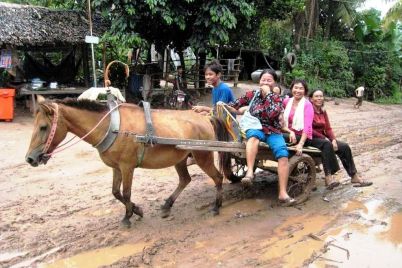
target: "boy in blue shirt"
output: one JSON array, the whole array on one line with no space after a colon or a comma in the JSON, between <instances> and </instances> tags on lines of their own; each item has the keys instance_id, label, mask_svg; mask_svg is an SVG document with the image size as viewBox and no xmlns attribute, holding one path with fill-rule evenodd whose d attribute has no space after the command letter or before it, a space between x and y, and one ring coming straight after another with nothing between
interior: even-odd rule
<instances>
[{"instance_id":1,"label":"boy in blue shirt","mask_svg":"<svg viewBox=\"0 0 402 268\"><path fill-rule=\"evenodd\" d=\"M229 86L221 81L220 79L222 72L222 66L217 60L213 60L213 61L205 65L204 72L205 70L205 77L206 83L213 86L212 93L212 108L207 106L193 106L192 109L196 112L207 115L211 113L216 106L217 102L221 101L227 104L235 100L233 93Z\"/></svg>"}]
</instances>

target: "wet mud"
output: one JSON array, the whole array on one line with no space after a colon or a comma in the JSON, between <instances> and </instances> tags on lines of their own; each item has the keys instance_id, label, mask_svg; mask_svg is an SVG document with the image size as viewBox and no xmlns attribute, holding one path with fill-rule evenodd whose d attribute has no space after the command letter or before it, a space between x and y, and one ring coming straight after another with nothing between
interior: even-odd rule
<instances>
[{"instance_id":1,"label":"wet mud","mask_svg":"<svg viewBox=\"0 0 402 268\"><path fill-rule=\"evenodd\" d=\"M264 171L257 174L255 183L250 187L225 181L223 205L220 216L212 216L210 210L216 193L212 181L195 165L189 167L192 181L174 204L170 216L164 220L160 216L160 207L179 183L174 168L158 170L135 169L132 191L132 200L144 209L144 218L132 217L132 228L125 228L120 223L125 211L121 203L115 200L111 192L112 182L112 171L101 162L96 151L89 144L81 143L54 156L47 165L33 168L24 162L24 156L29 144L33 120L28 112L18 110L13 123L0 122L1 159L0 164L0 267L258 267L398 267L402 261L402 195L402 179L400 175L402 164L402 107L378 105L364 102L360 111L353 109L354 99L344 99L336 106L332 100L326 104L334 130L340 140L346 141L351 145L358 171L367 179L375 182L372 187L356 188L351 185L346 173L342 169L336 176L343 183L333 191L327 191L324 186L323 173L317 174L317 189L304 204L289 208L279 207L276 202L277 186L274 175Z\"/></svg>"}]
</instances>

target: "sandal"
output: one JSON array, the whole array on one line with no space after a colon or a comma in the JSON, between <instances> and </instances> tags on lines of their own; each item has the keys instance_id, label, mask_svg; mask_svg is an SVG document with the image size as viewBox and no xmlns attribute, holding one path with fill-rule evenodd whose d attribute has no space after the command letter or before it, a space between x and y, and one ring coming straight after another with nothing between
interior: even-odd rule
<instances>
[{"instance_id":1,"label":"sandal","mask_svg":"<svg viewBox=\"0 0 402 268\"><path fill-rule=\"evenodd\" d=\"M340 182L334 181L332 182L326 186L327 191L328 190L332 190L340 185Z\"/></svg>"},{"instance_id":2,"label":"sandal","mask_svg":"<svg viewBox=\"0 0 402 268\"><path fill-rule=\"evenodd\" d=\"M242 179L242 183L251 184L253 183L254 179L254 174L252 175L247 175Z\"/></svg>"},{"instance_id":3,"label":"sandal","mask_svg":"<svg viewBox=\"0 0 402 268\"><path fill-rule=\"evenodd\" d=\"M371 186L373 183L374 182L363 180L360 182L352 182L351 180L351 182L354 188L355 187L364 187Z\"/></svg>"},{"instance_id":4,"label":"sandal","mask_svg":"<svg viewBox=\"0 0 402 268\"><path fill-rule=\"evenodd\" d=\"M278 199L278 204L283 207L286 207L294 205L296 202L296 200L290 197L288 197L284 199Z\"/></svg>"},{"instance_id":5,"label":"sandal","mask_svg":"<svg viewBox=\"0 0 402 268\"><path fill-rule=\"evenodd\" d=\"M325 183L327 191L328 190L332 190L340 185L340 181L339 183L335 178L331 176L332 177L327 178L327 176L323 179L325 179Z\"/></svg>"}]
</instances>

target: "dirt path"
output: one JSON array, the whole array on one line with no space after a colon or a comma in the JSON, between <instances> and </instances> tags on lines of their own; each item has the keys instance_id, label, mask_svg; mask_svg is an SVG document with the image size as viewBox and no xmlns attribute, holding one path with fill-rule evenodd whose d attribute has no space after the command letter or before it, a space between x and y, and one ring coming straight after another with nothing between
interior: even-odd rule
<instances>
[{"instance_id":1,"label":"dirt path","mask_svg":"<svg viewBox=\"0 0 402 268\"><path fill-rule=\"evenodd\" d=\"M317 182L318 189L305 204L292 208L283 208L276 205L276 183L257 183L245 190L241 184L231 184L225 180L223 207L219 216L213 217L208 211L216 193L212 181L196 166L190 166L192 181L176 202L169 218L161 220L159 208L174 189L178 181L174 168L153 171L139 169L135 171L132 199L144 209L144 219L132 217L132 228L128 229L121 226L120 221L124 213L124 207L111 195L112 173L100 160L96 151L90 145L82 143L55 156L44 166L32 168L24 160L32 129L32 116L19 110L13 123L0 122L1 159L0 164L0 267L215 267L302 267L397 267L402 261L402 198L401 194L402 184L400 173L402 165L402 106L382 106L365 102L359 112L353 109L353 99L345 99L335 106L333 100L326 104L338 138L351 144L358 170L376 185L368 188L353 188L348 182L344 170L336 176L345 183L335 191L327 192L321 179Z\"/></svg>"}]
</instances>

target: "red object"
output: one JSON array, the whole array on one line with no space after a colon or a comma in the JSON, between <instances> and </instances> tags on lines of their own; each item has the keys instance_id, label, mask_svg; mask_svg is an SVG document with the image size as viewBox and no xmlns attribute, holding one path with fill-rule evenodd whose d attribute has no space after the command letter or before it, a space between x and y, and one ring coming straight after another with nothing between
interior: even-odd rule
<instances>
[{"instance_id":1,"label":"red object","mask_svg":"<svg viewBox=\"0 0 402 268\"><path fill-rule=\"evenodd\" d=\"M0 88L0 120L12 121L14 116L14 103L15 89L10 89Z\"/></svg>"}]
</instances>

